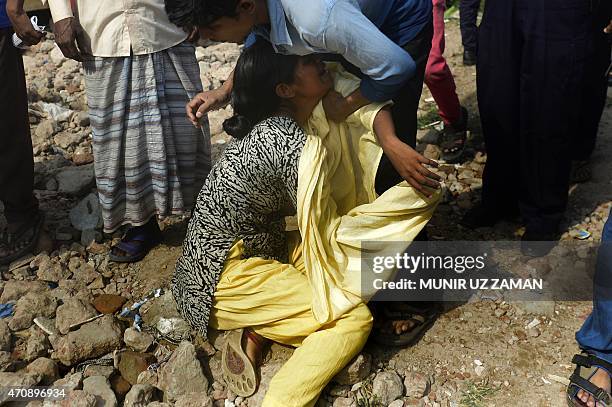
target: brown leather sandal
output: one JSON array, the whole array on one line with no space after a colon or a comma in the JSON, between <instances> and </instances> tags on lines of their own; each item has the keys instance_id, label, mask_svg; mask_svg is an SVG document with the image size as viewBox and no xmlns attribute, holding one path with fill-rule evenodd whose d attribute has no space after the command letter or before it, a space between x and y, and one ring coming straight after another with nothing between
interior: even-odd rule
<instances>
[{"instance_id":1,"label":"brown leather sandal","mask_svg":"<svg viewBox=\"0 0 612 407\"><path fill-rule=\"evenodd\" d=\"M258 375L256 370L260 363L264 348L266 344L266 340L249 329L239 329L228 333L225 344L222 351L222 366L223 374L229 389L233 391L236 395L243 397L248 397L255 393L258 385ZM243 348L243 343L246 338L250 339L254 342L257 349L258 360L256 366L251 362Z\"/></svg>"}]
</instances>

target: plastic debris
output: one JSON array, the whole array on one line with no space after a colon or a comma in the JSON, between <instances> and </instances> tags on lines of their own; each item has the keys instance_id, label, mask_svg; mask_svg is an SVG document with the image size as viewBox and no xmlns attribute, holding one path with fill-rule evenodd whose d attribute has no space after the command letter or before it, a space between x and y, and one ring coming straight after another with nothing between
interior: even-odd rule
<instances>
[{"instance_id":1,"label":"plastic debris","mask_svg":"<svg viewBox=\"0 0 612 407\"><path fill-rule=\"evenodd\" d=\"M142 323L142 319L139 313L139 309L147 302L154 298L160 297L164 293L163 289L159 288L152 291L140 301L133 304L132 306L123 308L123 309L119 315L119 317L133 319L133 327L140 332L142 329L141 325Z\"/></svg>"},{"instance_id":2,"label":"plastic debris","mask_svg":"<svg viewBox=\"0 0 612 407\"><path fill-rule=\"evenodd\" d=\"M3 303L5 304L0 304L0 318L7 318L12 316L14 311L14 303Z\"/></svg>"},{"instance_id":3,"label":"plastic debris","mask_svg":"<svg viewBox=\"0 0 612 407\"><path fill-rule=\"evenodd\" d=\"M585 240L591 237L591 233L589 231L582 229L577 232L576 238L580 240Z\"/></svg>"}]
</instances>

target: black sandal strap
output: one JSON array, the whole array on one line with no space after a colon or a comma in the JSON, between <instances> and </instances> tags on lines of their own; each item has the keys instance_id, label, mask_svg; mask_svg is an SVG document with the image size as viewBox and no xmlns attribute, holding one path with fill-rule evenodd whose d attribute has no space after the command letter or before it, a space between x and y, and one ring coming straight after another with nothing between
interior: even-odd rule
<instances>
[{"instance_id":1,"label":"black sandal strap","mask_svg":"<svg viewBox=\"0 0 612 407\"><path fill-rule=\"evenodd\" d=\"M595 385L575 372L570 376L570 387L572 384L579 387L590 394L599 402L605 403L607 405L611 404L611 399L610 394L603 389Z\"/></svg>"},{"instance_id":2,"label":"black sandal strap","mask_svg":"<svg viewBox=\"0 0 612 407\"><path fill-rule=\"evenodd\" d=\"M612 364L594 355L590 354L576 354L572 359L572 363L580 366L588 368L594 367L598 367L608 372L608 374L612 375Z\"/></svg>"}]
</instances>

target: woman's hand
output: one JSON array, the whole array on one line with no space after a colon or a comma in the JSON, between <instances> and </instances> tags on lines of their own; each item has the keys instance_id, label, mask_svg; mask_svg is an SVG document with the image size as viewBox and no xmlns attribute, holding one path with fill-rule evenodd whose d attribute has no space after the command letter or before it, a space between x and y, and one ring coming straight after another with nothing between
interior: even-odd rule
<instances>
[{"instance_id":1,"label":"woman's hand","mask_svg":"<svg viewBox=\"0 0 612 407\"><path fill-rule=\"evenodd\" d=\"M434 167L438 167L438 163L423 156L408 145L397 139L392 143L383 147L385 153L402 178L406 180L410 185L429 198L433 195L432 189L439 189L441 178L440 176L428 170L425 165Z\"/></svg>"},{"instance_id":2,"label":"woman's hand","mask_svg":"<svg viewBox=\"0 0 612 407\"><path fill-rule=\"evenodd\" d=\"M189 119L194 126L200 127L199 120L209 111L221 108L229 102L229 94L222 88L212 90L200 93L195 96L186 106L186 112Z\"/></svg>"}]
</instances>

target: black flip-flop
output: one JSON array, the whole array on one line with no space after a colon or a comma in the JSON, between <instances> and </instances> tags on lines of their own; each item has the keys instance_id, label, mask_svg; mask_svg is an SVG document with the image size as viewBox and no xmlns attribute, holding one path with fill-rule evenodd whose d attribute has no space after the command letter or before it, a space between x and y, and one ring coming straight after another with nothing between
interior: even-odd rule
<instances>
[{"instance_id":1,"label":"black flip-flop","mask_svg":"<svg viewBox=\"0 0 612 407\"><path fill-rule=\"evenodd\" d=\"M600 369L604 370L610 375L612 375L612 364L593 355L589 354L574 355L572 362L576 367L573 373L570 377L570 383L566 390L568 406L573 407L581 407L586 405L582 401L577 398L577 394L581 389L588 393L595 399L596 405L606 407L612 407L612 395L603 389L596 386L590 380L595 373Z\"/></svg>"},{"instance_id":2,"label":"black flip-flop","mask_svg":"<svg viewBox=\"0 0 612 407\"><path fill-rule=\"evenodd\" d=\"M6 265L22 257L33 250L37 245L40 233L44 224L44 214L41 212L37 212L37 214L24 223L16 232L11 233L6 230L0 234L0 245L8 248L8 251L13 253L0 258L0 265ZM25 236L29 231L33 235L27 240Z\"/></svg>"},{"instance_id":3,"label":"black flip-flop","mask_svg":"<svg viewBox=\"0 0 612 407\"><path fill-rule=\"evenodd\" d=\"M397 334L394 332L385 332L379 328L376 328L373 335L373 340L378 344L384 346L403 347L412 345L418 341L433 324L440 314L442 309L436 304L425 307L412 306L405 303L400 304L396 304L396 309L392 309L388 306L385 306L382 311L383 317L388 321L411 321L413 325L412 329L406 333Z\"/></svg>"}]
</instances>

